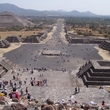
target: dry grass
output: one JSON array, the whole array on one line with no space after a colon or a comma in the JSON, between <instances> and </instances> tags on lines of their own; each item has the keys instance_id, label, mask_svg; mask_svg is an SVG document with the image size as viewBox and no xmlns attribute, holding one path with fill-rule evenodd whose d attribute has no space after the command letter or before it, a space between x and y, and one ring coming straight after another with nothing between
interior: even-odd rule
<instances>
[{"instance_id":1,"label":"dry grass","mask_svg":"<svg viewBox=\"0 0 110 110\"><path fill-rule=\"evenodd\" d=\"M27 36L37 34L44 31L45 30L41 30L31 31L27 31L21 30L23 31L14 31L0 32L0 35L3 40L4 39L8 36L12 36L13 35L17 36L21 35L22 37L23 38Z\"/></svg>"},{"instance_id":2,"label":"dry grass","mask_svg":"<svg viewBox=\"0 0 110 110\"><path fill-rule=\"evenodd\" d=\"M84 28L75 28L70 31L73 33L77 33L76 29L77 30L81 30L79 31L83 33L90 32L90 30L92 34L96 36L103 37L104 35L103 34L99 34L99 32L97 31L92 31L92 29L86 28L82 27Z\"/></svg>"},{"instance_id":3,"label":"dry grass","mask_svg":"<svg viewBox=\"0 0 110 110\"><path fill-rule=\"evenodd\" d=\"M91 31L93 31L91 29L87 28L73 28L76 30L85 31L86 33L86 30Z\"/></svg>"}]
</instances>

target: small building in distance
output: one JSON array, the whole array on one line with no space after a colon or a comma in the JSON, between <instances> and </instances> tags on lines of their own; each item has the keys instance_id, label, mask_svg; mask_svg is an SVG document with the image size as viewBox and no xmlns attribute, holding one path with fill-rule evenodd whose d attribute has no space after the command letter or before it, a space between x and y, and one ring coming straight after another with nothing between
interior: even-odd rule
<instances>
[{"instance_id":1,"label":"small building in distance","mask_svg":"<svg viewBox=\"0 0 110 110\"><path fill-rule=\"evenodd\" d=\"M3 39L5 40L0 39L0 48L7 48L11 45L10 44L7 40Z\"/></svg>"},{"instance_id":2,"label":"small building in distance","mask_svg":"<svg viewBox=\"0 0 110 110\"><path fill-rule=\"evenodd\" d=\"M18 43L22 41L21 37L17 36L7 36L6 40L10 42L11 43Z\"/></svg>"}]
</instances>

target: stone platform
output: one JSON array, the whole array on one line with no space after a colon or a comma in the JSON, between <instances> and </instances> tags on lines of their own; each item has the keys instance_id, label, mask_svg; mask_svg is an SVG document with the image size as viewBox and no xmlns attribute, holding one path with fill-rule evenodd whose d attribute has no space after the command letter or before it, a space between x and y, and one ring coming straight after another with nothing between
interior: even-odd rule
<instances>
[{"instance_id":1,"label":"stone platform","mask_svg":"<svg viewBox=\"0 0 110 110\"><path fill-rule=\"evenodd\" d=\"M61 56L62 54L60 50L45 50L40 54L44 55L51 56Z\"/></svg>"},{"instance_id":2,"label":"stone platform","mask_svg":"<svg viewBox=\"0 0 110 110\"><path fill-rule=\"evenodd\" d=\"M78 77L82 78L83 81L86 86L91 85L110 85L110 61L98 60L99 61L95 60L92 60L88 62L80 68L78 73L77 74Z\"/></svg>"}]
</instances>

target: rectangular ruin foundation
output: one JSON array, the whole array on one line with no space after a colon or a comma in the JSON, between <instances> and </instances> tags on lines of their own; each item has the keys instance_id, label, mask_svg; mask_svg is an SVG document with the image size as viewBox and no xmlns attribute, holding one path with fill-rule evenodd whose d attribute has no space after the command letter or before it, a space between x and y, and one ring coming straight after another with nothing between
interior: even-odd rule
<instances>
[{"instance_id":1,"label":"rectangular ruin foundation","mask_svg":"<svg viewBox=\"0 0 110 110\"><path fill-rule=\"evenodd\" d=\"M61 56L62 54L60 50L45 50L40 54L44 55L49 56Z\"/></svg>"}]
</instances>

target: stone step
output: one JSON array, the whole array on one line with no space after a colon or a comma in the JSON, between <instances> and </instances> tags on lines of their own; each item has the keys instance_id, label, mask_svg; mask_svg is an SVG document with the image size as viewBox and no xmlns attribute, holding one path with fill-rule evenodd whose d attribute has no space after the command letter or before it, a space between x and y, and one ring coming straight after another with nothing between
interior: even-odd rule
<instances>
[{"instance_id":1,"label":"stone step","mask_svg":"<svg viewBox=\"0 0 110 110\"><path fill-rule=\"evenodd\" d=\"M110 81L88 81L85 75L84 74L82 78L83 80L83 81L86 86L91 85L110 85Z\"/></svg>"},{"instance_id":2,"label":"stone step","mask_svg":"<svg viewBox=\"0 0 110 110\"><path fill-rule=\"evenodd\" d=\"M13 65L14 65L11 61L7 60L7 62L5 59L4 61L8 66L9 67L12 69L13 69Z\"/></svg>"},{"instance_id":3,"label":"stone step","mask_svg":"<svg viewBox=\"0 0 110 110\"><path fill-rule=\"evenodd\" d=\"M6 72L7 71L3 70L1 71L0 72L0 78L4 76L6 73Z\"/></svg>"},{"instance_id":4,"label":"stone step","mask_svg":"<svg viewBox=\"0 0 110 110\"><path fill-rule=\"evenodd\" d=\"M95 72L110 72L110 68L95 68L95 67L94 65L92 69L94 73Z\"/></svg>"},{"instance_id":5,"label":"stone step","mask_svg":"<svg viewBox=\"0 0 110 110\"><path fill-rule=\"evenodd\" d=\"M91 75L88 71L85 76L86 76L87 80L92 81L110 81L110 77L104 76L100 76L94 75L96 76L91 76Z\"/></svg>"},{"instance_id":6,"label":"stone step","mask_svg":"<svg viewBox=\"0 0 110 110\"><path fill-rule=\"evenodd\" d=\"M103 72L101 71L97 72L92 69L90 69L89 72L91 76L109 76L110 78L110 72Z\"/></svg>"},{"instance_id":7,"label":"stone step","mask_svg":"<svg viewBox=\"0 0 110 110\"><path fill-rule=\"evenodd\" d=\"M3 61L1 62L0 63L7 71L11 69L11 68L8 64Z\"/></svg>"}]
</instances>

